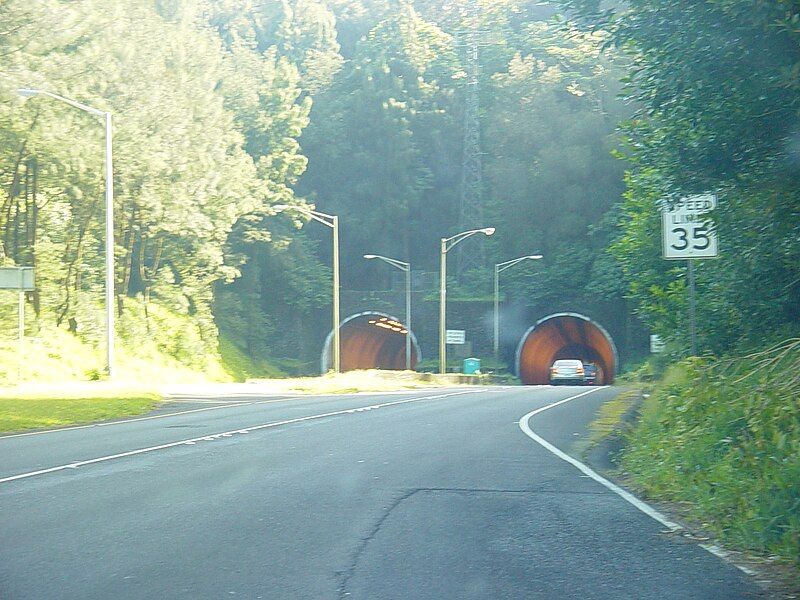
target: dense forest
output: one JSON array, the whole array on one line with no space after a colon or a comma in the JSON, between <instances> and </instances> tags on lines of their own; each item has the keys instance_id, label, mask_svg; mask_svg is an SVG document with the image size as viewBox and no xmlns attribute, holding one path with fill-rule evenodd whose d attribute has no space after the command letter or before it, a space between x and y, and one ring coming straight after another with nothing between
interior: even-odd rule
<instances>
[{"instance_id":1,"label":"dense forest","mask_svg":"<svg viewBox=\"0 0 800 600\"><path fill-rule=\"evenodd\" d=\"M319 350L312 332L329 327L330 233L270 207L306 203L341 217L343 288L363 291L388 288L392 273L360 258L368 252L409 260L418 272L436 272L438 238L458 232L466 94L466 38L475 30L480 39L479 86L484 218L498 233L486 241L486 267L454 276L455 296L491 293L491 264L537 251L546 259L508 274L508 293L527 306L554 306L570 298L595 298L615 302L669 342L674 355L688 352L685 266L661 259L659 205L688 194L713 191L721 198L715 217L722 258L697 265L702 351L720 352L796 331L800 308L800 6L787 0L706 2L634 0L614 9L590 0L455 2L451 1L271 0L252 2L228 0L5 0L0 7L0 262L37 268L37 291L28 294L30 336L68 332L89 346L101 346L103 270L103 128L97 118L41 96L22 101L15 89L29 87L55 92L114 114L115 247L118 332L130 349L153 347L191 367L208 368L221 339L255 357L277 361L287 369L311 371ZM0 297L4 337L13 335L13 297Z\"/></svg>"}]
</instances>

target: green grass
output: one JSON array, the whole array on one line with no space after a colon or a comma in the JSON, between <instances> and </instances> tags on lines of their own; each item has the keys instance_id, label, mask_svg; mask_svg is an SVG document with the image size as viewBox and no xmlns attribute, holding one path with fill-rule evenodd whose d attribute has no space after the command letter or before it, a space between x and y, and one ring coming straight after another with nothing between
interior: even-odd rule
<instances>
[{"instance_id":1,"label":"green grass","mask_svg":"<svg viewBox=\"0 0 800 600\"><path fill-rule=\"evenodd\" d=\"M153 409L162 398L159 394L140 390L105 387L98 388L89 384L65 391L63 386L23 390L4 390L0 396L0 432L6 433L34 429L58 427L112 419L142 414Z\"/></svg>"},{"instance_id":2,"label":"green grass","mask_svg":"<svg viewBox=\"0 0 800 600\"><path fill-rule=\"evenodd\" d=\"M610 401L603 404L596 419L590 424L589 429L590 433L587 442L588 447L594 445L610 435L616 433L623 425L623 417L635 404L639 397L639 389L623 391Z\"/></svg>"},{"instance_id":3,"label":"green grass","mask_svg":"<svg viewBox=\"0 0 800 600\"><path fill-rule=\"evenodd\" d=\"M279 378L286 377L286 373L265 359L254 359L248 355L228 337L221 335L219 339L219 348L222 367L234 381L243 382L249 379L260 378Z\"/></svg>"},{"instance_id":4,"label":"green grass","mask_svg":"<svg viewBox=\"0 0 800 600\"><path fill-rule=\"evenodd\" d=\"M760 355L709 362L693 359L670 367L642 407L641 420L631 432L621 463L634 485L650 498L684 503L690 507L690 516L711 529L724 541L739 548L779 556L800 566L800 375L800 340L793 340Z\"/></svg>"}]
</instances>

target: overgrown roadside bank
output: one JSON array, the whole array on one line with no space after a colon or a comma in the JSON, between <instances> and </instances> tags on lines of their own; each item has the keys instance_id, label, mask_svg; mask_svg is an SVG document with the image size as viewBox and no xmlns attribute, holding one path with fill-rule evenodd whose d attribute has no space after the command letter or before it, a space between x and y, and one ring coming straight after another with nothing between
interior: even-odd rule
<instances>
[{"instance_id":1,"label":"overgrown roadside bank","mask_svg":"<svg viewBox=\"0 0 800 600\"><path fill-rule=\"evenodd\" d=\"M642 398L635 421L627 426L618 424L625 406L609 407L592 428L597 434L593 447L600 443L612 451L618 445L611 474L636 491L639 496L673 510L694 532L703 531L728 547L760 558L762 564L777 565L778 575L795 588L800 574L800 340L794 338L760 353L718 360L692 359L673 364ZM783 597L792 597L800 591L795 589ZM592 455L592 449L586 449L583 454Z\"/></svg>"}]
</instances>

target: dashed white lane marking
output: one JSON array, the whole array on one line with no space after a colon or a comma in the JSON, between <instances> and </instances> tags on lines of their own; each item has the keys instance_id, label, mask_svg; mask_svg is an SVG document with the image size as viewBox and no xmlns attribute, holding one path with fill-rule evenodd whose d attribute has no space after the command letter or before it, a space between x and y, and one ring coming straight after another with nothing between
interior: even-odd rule
<instances>
[{"instance_id":1,"label":"dashed white lane marking","mask_svg":"<svg viewBox=\"0 0 800 600\"><path fill-rule=\"evenodd\" d=\"M193 402L190 395L181 395L178 400L173 398L167 401L180 403L198 403L202 404L213 403L214 406L166 413L155 415L104 422L64 427L53 429L5 435L0 435L0 442L6 439L39 435L52 434L75 430L91 428L112 426L134 422L165 418L200 412L241 406L276 403L300 399L323 399L328 398L339 399L346 395L332 394L308 395L299 394L281 395L277 398L271 397L267 400L247 400L257 394L241 394L242 400L220 401L213 402L205 398L198 398ZM378 395L394 395L418 393L425 390L415 389L410 390L383 392L357 392L345 396Z\"/></svg>"},{"instance_id":2,"label":"dashed white lane marking","mask_svg":"<svg viewBox=\"0 0 800 600\"><path fill-rule=\"evenodd\" d=\"M346 409L280 421L271 422L240 429L176 441L81 461L77 461L67 464L11 476L0 479L0 484L50 473L109 461L122 458L195 443L203 441L212 441L224 437L230 437L236 434L245 434L255 431L297 423L321 419L357 412L363 412L393 406L460 395L480 392L480 390L472 389L462 391L430 396L416 397L351 409Z\"/></svg>"},{"instance_id":3,"label":"dashed white lane marking","mask_svg":"<svg viewBox=\"0 0 800 600\"><path fill-rule=\"evenodd\" d=\"M608 387L609 386L601 386L545 406L530 412L520 418L519 425L524 433L551 453L572 465L587 476L605 487L645 514L658 522L673 532L681 530L682 526L670 520L664 515L635 496L600 475L580 461L570 456L548 442L533 431L531 427L531 420L534 416L552 408ZM730 553L715 545L709 544L697 544L703 549L722 559L729 559ZM754 571L742 565L728 561L747 575L755 575Z\"/></svg>"},{"instance_id":4,"label":"dashed white lane marking","mask_svg":"<svg viewBox=\"0 0 800 600\"><path fill-rule=\"evenodd\" d=\"M295 399L292 397L261 401L243 401L232 404L225 404L161 414L127 419L73 426L37 431L6 435L0 436L0 442L6 439L39 435L60 433L62 432L82 429L104 427L129 423L134 422L165 418L200 412L233 407L257 404L280 402Z\"/></svg>"}]
</instances>

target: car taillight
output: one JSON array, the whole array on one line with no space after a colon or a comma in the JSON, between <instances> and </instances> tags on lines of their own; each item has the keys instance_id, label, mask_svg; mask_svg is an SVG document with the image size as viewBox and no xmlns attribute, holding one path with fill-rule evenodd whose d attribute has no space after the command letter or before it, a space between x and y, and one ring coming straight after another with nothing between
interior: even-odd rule
<instances>
[{"instance_id":1,"label":"car taillight","mask_svg":"<svg viewBox=\"0 0 800 600\"><path fill-rule=\"evenodd\" d=\"M577 373L580 374L584 374L584 370L583 367L578 367L577 369Z\"/></svg>"}]
</instances>

